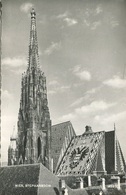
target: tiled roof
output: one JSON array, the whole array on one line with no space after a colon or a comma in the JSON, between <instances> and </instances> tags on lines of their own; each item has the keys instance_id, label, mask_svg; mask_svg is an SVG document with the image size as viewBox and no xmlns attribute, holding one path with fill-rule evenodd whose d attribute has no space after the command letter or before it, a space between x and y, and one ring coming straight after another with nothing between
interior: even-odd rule
<instances>
[{"instance_id":1,"label":"tiled roof","mask_svg":"<svg viewBox=\"0 0 126 195\"><path fill-rule=\"evenodd\" d=\"M28 165L10 166L0 168L0 195L42 195L55 195L59 194L59 178L55 175L51 173L48 169L41 164L32 164ZM80 190L82 189L73 190L66 185L67 188L69 192L69 195L83 195L81 194L87 195L86 191L84 189ZM28 186L29 183L29 188Z\"/></svg>"},{"instance_id":2,"label":"tiled roof","mask_svg":"<svg viewBox=\"0 0 126 195\"><path fill-rule=\"evenodd\" d=\"M21 194L24 195L28 195L37 194L37 188L33 187L27 188L29 187L25 187L27 183L28 184L32 184L37 185L38 183L39 178L40 166L39 164L35 164L37 165L33 165L15 166L1 167L0 170L0 195L6 194L7 195L17 195Z\"/></svg>"},{"instance_id":3,"label":"tiled roof","mask_svg":"<svg viewBox=\"0 0 126 195\"><path fill-rule=\"evenodd\" d=\"M57 195L59 192L59 178L51 172L45 167L41 164L40 175L39 180L40 188L38 190L38 194L41 195Z\"/></svg>"},{"instance_id":4,"label":"tiled roof","mask_svg":"<svg viewBox=\"0 0 126 195\"><path fill-rule=\"evenodd\" d=\"M105 156L106 170L109 175L113 170L114 172L115 166L115 131L108 131L110 132L105 132Z\"/></svg>"},{"instance_id":5,"label":"tiled roof","mask_svg":"<svg viewBox=\"0 0 126 195\"><path fill-rule=\"evenodd\" d=\"M48 169L41 164L32 164L28 165L23 165L13 166L1 167L0 170L0 195L47 195L55 195L59 194L59 178L55 175L51 173ZM87 195L86 191L83 189L82 191L81 189L75 190L70 189L66 184L66 186L69 192L69 195L83 195L81 194Z\"/></svg>"},{"instance_id":6,"label":"tiled roof","mask_svg":"<svg viewBox=\"0 0 126 195\"><path fill-rule=\"evenodd\" d=\"M114 131L110 131L105 133L105 151L106 157L105 162L106 160L106 170L108 174L109 174L114 171L123 172L125 171L125 162L122 151L121 152L121 148L118 140L116 136L116 132Z\"/></svg>"},{"instance_id":7,"label":"tiled roof","mask_svg":"<svg viewBox=\"0 0 126 195\"><path fill-rule=\"evenodd\" d=\"M23 165L13 166L1 167L0 170L0 195L35 195L39 194L46 195L55 195L58 190L59 183L59 179L54 175L45 167L41 164L32 164L28 165Z\"/></svg>"},{"instance_id":8,"label":"tiled roof","mask_svg":"<svg viewBox=\"0 0 126 195\"><path fill-rule=\"evenodd\" d=\"M98 151L100 147L104 137L104 131L100 131L102 132L88 133L90 134L84 134L81 136L77 136L74 138L73 138L67 151L64 157L63 158L59 168L57 172L57 175L63 175L61 176L70 175L78 175L87 174L93 172L95 169L96 171L96 164ZM105 157L104 151L103 152L103 161ZM95 159L95 163L94 161ZM103 169L102 171L104 171Z\"/></svg>"},{"instance_id":9,"label":"tiled roof","mask_svg":"<svg viewBox=\"0 0 126 195\"><path fill-rule=\"evenodd\" d=\"M65 122L58 124L52 126L52 137L51 150L51 154L53 159L53 163L54 169L55 171L55 166L56 168L57 164L61 151L62 147L65 142L65 138L70 130L71 134L68 138L67 141L70 142L71 140L71 138L74 134L74 136L76 135L72 126L71 122L70 121L66 121L68 122Z\"/></svg>"}]
</instances>

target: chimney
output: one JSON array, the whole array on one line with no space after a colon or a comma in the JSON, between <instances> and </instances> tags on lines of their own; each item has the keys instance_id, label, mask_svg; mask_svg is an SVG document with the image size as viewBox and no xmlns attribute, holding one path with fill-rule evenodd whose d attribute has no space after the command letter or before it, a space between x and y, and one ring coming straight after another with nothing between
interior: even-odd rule
<instances>
[{"instance_id":1,"label":"chimney","mask_svg":"<svg viewBox=\"0 0 126 195\"><path fill-rule=\"evenodd\" d=\"M86 126L85 129L85 133L92 133L93 132L91 126Z\"/></svg>"}]
</instances>

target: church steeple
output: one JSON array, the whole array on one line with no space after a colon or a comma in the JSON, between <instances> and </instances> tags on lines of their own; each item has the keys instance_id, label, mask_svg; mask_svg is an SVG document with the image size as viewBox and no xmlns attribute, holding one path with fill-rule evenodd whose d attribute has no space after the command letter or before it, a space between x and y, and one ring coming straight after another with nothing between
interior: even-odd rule
<instances>
[{"instance_id":1,"label":"church steeple","mask_svg":"<svg viewBox=\"0 0 126 195\"><path fill-rule=\"evenodd\" d=\"M22 75L21 90L21 95L19 112L18 117L18 127L17 152L17 164L25 163L23 164L41 162L49 169L51 168L50 162L51 134L51 123L47 97L46 78L43 71L39 67L38 43L37 41L36 18L36 14L33 8L31 14L30 40L29 47L29 54L28 67L26 72Z\"/></svg>"},{"instance_id":2,"label":"church steeple","mask_svg":"<svg viewBox=\"0 0 126 195\"><path fill-rule=\"evenodd\" d=\"M29 51L29 57L28 68L33 68L34 66L34 68L39 66L39 62L38 47L37 35L36 22L36 13L34 9L35 8L32 8L31 15L31 23L30 32L30 36Z\"/></svg>"}]
</instances>

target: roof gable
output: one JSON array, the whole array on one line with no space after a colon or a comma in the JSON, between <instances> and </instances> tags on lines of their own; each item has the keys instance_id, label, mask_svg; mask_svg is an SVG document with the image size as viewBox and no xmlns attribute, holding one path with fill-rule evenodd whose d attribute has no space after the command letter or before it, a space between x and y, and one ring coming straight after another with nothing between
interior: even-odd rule
<instances>
[{"instance_id":1,"label":"roof gable","mask_svg":"<svg viewBox=\"0 0 126 195\"><path fill-rule=\"evenodd\" d=\"M51 137L52 135L51 150L51 154L53 159L53 163L54 169L54 171L56 167L58 162L61 161L58 159L61 159L63 154L64 154L64 153L73 137L74 136L76 136L75 132L72 125L70 121L69 121L55 125L52 126L52 133ZM62 149L62 153L61 151Z\"/></svg>"},{"instance_id":2,"label":"roof gable","mask_svg":"<svg viewBox=\"0 0 126 195\"><path fill-rule=\"evenodd\" d=\"M72 140L70 145L64 157L63 158L59 168L57 172L57 175L80 175L90 173L90 171L94 171L96 167L97 156L100 145L104 137L105 132L103 130L102 132L98 132L94 133L84 134L81 136L77 136Z\"/></svg>"}]
</instances>

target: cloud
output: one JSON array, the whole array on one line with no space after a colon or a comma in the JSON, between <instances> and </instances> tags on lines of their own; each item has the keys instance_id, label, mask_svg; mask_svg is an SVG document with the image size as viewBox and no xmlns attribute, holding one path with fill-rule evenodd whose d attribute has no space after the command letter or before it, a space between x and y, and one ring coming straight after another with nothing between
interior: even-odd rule
<instances>
[{"instance_id":1,"label":"cloud","mask_svg":"<svg viewBox=\"0 0 126 195\"><path fill-rule=\"evenodd\" d=\"M11 72L17 75L21 75L20 76L25 72L26 72L26 68L25 67L20 69L19 68L17 69L10 70Z\"/></svg>"},{"instance_id":2,"label":"cloud","mask_svg":"<svg viewBox=\"0 0 126 195\"><path fill-rule=\"evenodd\" d=\"M53 80L49 82L49 86L51 86L51 91L50 89L48 93L51 94L62 93L68 90L69 88L70 90L70 86L64 86L66 85L61 86L57 80Z\"/></svg>"},{"instance_id":3,"label":"cloud","mask_svg":"<svg viewBox=\"0 0 126 195\"><path fill-rule=\"evenodd\" d=\"M57 43L52 42L50 46L46 49L44 53L47 55L49 55L55 51L55 50L59 50L61 47L61 42Z\"/></svg>"},{"instance_id":4,"label":"cloud","mask_svg":"<svg viewBox=\"0 0 126 195\"><path fill-rule=\"evenodd\" d=\"M97 89L98 88L92 88L92 89L87 91L86 94L92 94L96 93Z\"/></svg>"},{"instance_id":5,"label":"cloud","mask_svg":"<svg viewBox=\"0 0 126 195\"><path fill-rule=\"evenodd\" d=\"M80 78L80 80L84 80L89 81L91 80L91 73L89 71L85 70L81 70L81 65L78 65L74 67L73 70L73 74Z\"/></svg>"},{"instance_id":6,"label":"cloud","mask_svg":"<svg viewBox=\"0 0 126 195\"><path fill-rule=\"evenodd\" d=\"M90 27L88 26L90 26L90 22L85 19L84 20L84 24L86 24L86 26Z\"/></svg>"},{"instance_id":7,"label":"cloud","mask_svg":"<svg viewBox=\"0 0 126 195\"><path fill-rule=\"evenodd\" d=\"M115 16L111 15L110 16L109 21L112 28L114 28L118 26L119 26L119 22L116 18Z\"/></svg>"},{"instance_id":8,"label":"cloud","mask_svg":"<svg viewBox=\"0 0 126 195\"><path fill-rule=\"evenodd\" d=\"M59 85L59 82L57 80L53 80L49 82L49 84L50 86L55 85Z\"/></svg>"},{"instance_id":9,"label":"cloud","mask_svg":"<svg viewBox=\"0 0 126 195\"><path fill-rule=\"evenodd\" d=\"M95 121L95 122L99 123L103 125L110 124L114 124L115 122L119 122L125 120L126 116L126 111L124 111L119 113L113 114L109 114L109 116L107 115L108 116L102 115L96 115L94 119Z\"/></svg>"},{"instance_id":10,"label":"cloud","mask_svg":"<svg viewBox=\"0 0 126 195\"><path fill-rule=\"evenodd\" d=\"M76 115L74 113L71 113L64 115L57 120L61 121L68 121L76 118Z\"/></svg>"},{"instance_id":11,"label":"cloud","mask_svg":"<svg viewBox=\"0 0 126 195\"><path fill-rule=\"evenodd\" d=\"M103 82L103 84L113 88L122 89L120 88L125 88L126 86L126 80L122 79L118 76L115 76L111 79L109 79Z\"/></svg>"},{"instance_id":12,"label":"cloud","mask_svg":"<svg viewBox=\"0 0 126 195\"><path fill-rule=\"evenodd\" d=\"M111 24L112 28L116 28L115 27L119 26L119 22L115 20L113 20L112 22L111 20Z\"/></svg>"},{"instance_id":13,"label":"cloud","mask_svg":"<svg viewBox=\"0 0 126 195\"><path fill-rule=\"evenodd\" d=\"M62 116L62 117L59 118L60 121L70 120L79 118L79 120L81 115L82 119L84 117L86 117L93 113L94 114L98 112L104 111L115 105L115 103L105 103L107 102L100 100L102 101L95 101L88 105L83 106L79 108L77 108L72 112ZM82 101L84 99L79 98L81 99L77 99L79 100L73 103L76 104L76 105ZM100 116L96 115L98 117L95 120L98 120L98 118Z\"/></svg>"},{"instance_id":14,"label":"cloud","mask_svg":"<svg viewBox=\"0 0 126 195\"><path fill-rule=\"evenodd\" d=\"M82 97L78 99L69 106L72 107L80 105L79 104L83 102L84 98L85 97Z\"/></svg>"},{"instance_id":15,"label":"cloud","mask_svg":"<svg viewBox=\"0 0 126 195\"><path fill-rule=\"evenodd\" d=\"M28 12L32 9L31 8L35 7L33 6L35 5L29 2L25 3L24 3L20 6L20 10L25 13L30 13Z\"/></svg>"},{"instance_id":16,"label":"cloud","mask_svg":"<svg viewBox=\"0 0 126 195\"><path fill-rule=\"evenodd\" d=\"M104 124L108 123L112 123L124 120L126 119L126 111L122 112L116 114L113 114L110 116L106 118L103 118L105 119L101 122Z\"/></svg>"},{"instance_id":17,"label":"cloud","mask_svg":"<svg viewBox=\"0 0 126 195\"><path fill-rule=\"evenodd\" d=\"M68 17L70 14L71 16L70 12L67 11L62 14L58 14L60 15L56 16L57 19L61 19L63 21L68 25L66 26L72 26L78 23L78 21L76 19ZM63 29L63 26L62 27Z\"/></svg>"},{"instance_id":18,"label":"cloud","mask_svg":"<svg viewBox=\"0 0 126 195\"><path fill-rule=\"evenodd\" d=\"M100 90L102 86L97 86L99 87L93 88L89 90L84 93L83 97L78 98L78 99L71 104L70 107L74 107L77 106L82 103L82 102L91 99L89 100L93 99L92 100L94 99L94 94Z\"/></svg>"},{"instance_id":19,"label":"cloud","mask_svg":"<svg viewBox=\"0 0 126 195\"><path fill-rule=\"evenodd\" d=\"M48 93L49 94L51 95L56 94L56 91L54 90L49 90Z\"/></svg>"},{"instance_id":20,"label":"cloud","mask_svg":"<svg viewBox=\"0 0 126 195\"><path fill-rule=\"evenodd\" d=\"M85 12L84 23L84 24L92 30L94 30L99 26L101 25L101 21L96 18L97 16L98 15L103 12L102 7L103 6L99 5L94 9L93 8L91 9L87 8ZM93 20L91 19L94 18Z\"/></svg>"},{"instance_id":21,"label":"cloud","mask_svg":"<svg viewBox=\"0 0 126 195\"><path fill-rule=\"evenodd\" d=\"M23 66L27 64L27 62L26 58L22 57L17 57L9 58L11 57L7 57L3 59L2 60L2 65L3 65L15 68L18 67Z\"/></svg>"},{"instance_id":22,"label":"cloud","mask_svg":"<svg viewBox=\"0 0 126 195\"><path fill-rule=\"evenodd\" d=\"M100 20L98 21L92 22L92 23L85 19L84 20L84 24L92 30L94 30L99 26L101 25L101 21Z\"/></svg>"},{"instance_id":23,"label":"cloud","mask_svg":"<svg viewBox=\"0 0 126 195\"><path fill-rule=\"evenodd\" d=\"M5 99L3 100L7 99L11 100L13 97L13 95L7 90L5 90L1 89L1 95L2 99Z\"/></svg>"},{"instance_id":24,"label":"cloud","mask_svg":"<svg viewBox=\"0 0 126 195\"><path fill-rule=\"evenodd\" d=\"M61 86L58 91L63 92L64 92L72 87L70 86Z\"/></svg>"},{"instance_id":25,"label":"cloud","mask_svg":"<svg viewBox=\"0 0 126 195\"><path fill-rule=\"evenodd\" d=\"M49 86L51 86L51 90L47 91L49 92L47 93L52 95L58 93L63 93L67 91L72 87L70 86L60 86L60 85L58 82L57 84L51 85Z\"/></svg>"},{"instance_id":26,"label":"cloud","mask_svg":"<svg viewBox=\"0 0 126 195\"><path fill-rule=\"evenodd\" d=\"M60 14L56 17L58 18L62 18L60 19L67 17L69 13L67 11L62 14Z\"/></svg>"},{"instance_id":27,"label":"cloud","mask_svg":"<svg viewBox=\"0 0 126 195\"><path fill-rule=\"evenodd\" d=\"M86 91L85 95L86 94L93 94L100 90L102 86L102 85L99 86L95 88L91 88L93 89Z\"/></svg>"},{"instance_id":28,"label":"cloud","mask_svg":"<svg viewBox=\"0 0 126 195\"><path fill-rule=\"evenodd\" d=\"M77 72L76 75L77 76L82 80L90 81L91 79L91 75L89 71L85 71L85 70L81 72Z\"/></svg>"},{"instance_id":29,"label":"cloud","mask_svg":"<svg viewBox=\"0 0 126 195\"><path fill-rule=\"evenodd\" d=\"M84 96L79 98L70 105L70 107L74 107L77 106L82 103L85 99L89 99L91 94L95 94L99 89L100 91L101 86L94 88L92 88L92 89L85 92Z\"/></svg>"},{"instance_id":30,"label":"cloud","mask_svg":"<svg viewBox=\"0 0 126 195\"><path fill-rule=\"evenodd\" d=\"M86 18L90 17L91 16L96 16L103 12L102 6L100 5L99 5L95 8L86 8L85 14Z\"/></svg>"},{"instance_id":31,"label":"cloud","mask_svg":"<svg viewBox=\"0 0 126 195\"><path fill-rule=\"evenodd\" d=\"M89 17L91 13L91 10L87 8L86 9L85 13L86 17Z\"/></svg>"},{"instance_id":32,"label":"cloud","mask_svg":"<svg viewBox=\"0 0 126 195\"><path fill-rule=\"evenodd\" d=\"M72 26L78 23L79 22L75 19L69 18L68 17L63 20L67 23L68 26Z\"/></svg>"},{"instance_id":33,"label":"cloud","mask_svg":"<svg viewBox=\"0 0 126 195\"><path fill-rule=\"evenodd\" d=\"M80 71L81 67L81 65L76 65L75 67L74 65L73 72L75 73L79 71Z\"/></svg>"},{"instance_id":34,"label":"cloud","mask_svg":"<svg viewBox=\"0 0 126 195\"><path fill-rule=\"evenodd\" d=\"M119 22L115 16L110 13L108 14L107 23L111 26L109 27L114 28L118 26L119 26Z\"/></svg>"},{"instance_id":35,"label":"cloud","mask_svg":"<svg viewBox=\"0 0 126 195\"><path fill-rule=\"evenodd\" d=\"M115 105L115 103L105 103L107 102L100 100L102 101L93 101L91 104L83 106L79 108L78 108L75 110L77 114L81 115L84 114L94 113L98 111L102 111L106 110L111 107Z\"/></svg>"},{"instance_id":36,"label":"cloud","mask_svg":"<svg viewBox=\"0 0 126 195\"><path fill-rule=\"evenodd\" d=\"M95 30L97 27L101 25L101 21L97 21L93 22L91 26L91 30Z\"/></svg>"},{"instance_id":37,"label":"cloud","mask_svg":"<svg viewBox=\"0 0 126 195\"><path fill-rule=\"evenodd\" d=\"M98 5L96 9L95 10L95 15L97 15L101 13L102 12L103 12L101 5Z\"/></svg>"}]
</instances>

